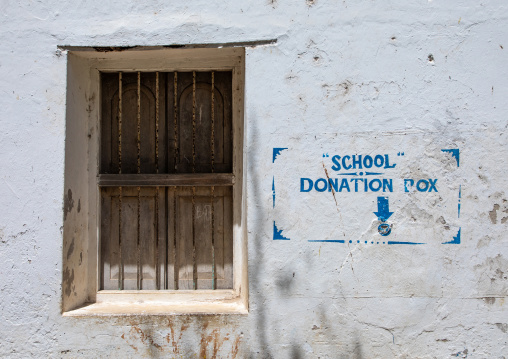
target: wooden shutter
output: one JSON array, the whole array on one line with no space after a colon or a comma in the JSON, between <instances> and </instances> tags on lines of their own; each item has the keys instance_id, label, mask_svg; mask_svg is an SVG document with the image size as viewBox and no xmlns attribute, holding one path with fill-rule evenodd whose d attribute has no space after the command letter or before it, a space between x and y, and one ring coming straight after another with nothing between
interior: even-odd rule
<instances>
[{"instance_id":1,"label":"wooden shutter","mask_svg":"<svg viewBox=\"0 0 508 359\"><path fill-rule=\"evenodd\" d=\"M163 72L101 73L101 147L99 185L101 189L101 220L100 230L101 252L101 290L190 289L232 289L232 184L232 75L230 71L208 72Z\"/></svg>"}]
</instances>

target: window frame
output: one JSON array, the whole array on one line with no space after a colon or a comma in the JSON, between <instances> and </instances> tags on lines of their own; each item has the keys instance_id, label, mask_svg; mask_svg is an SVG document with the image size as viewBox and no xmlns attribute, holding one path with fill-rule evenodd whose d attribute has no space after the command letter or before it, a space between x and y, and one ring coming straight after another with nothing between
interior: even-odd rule
<instances>
[{"instance_id":1,"label":"window frame","mask_svg":"<svg viewBox=\"0 0 508 359\"><path fill-rule=\"evenodd\" d=\"M246 314L248 309L247 243L245 178L243 171L245 161L243 148L244 134L244 98L245 48L218 48L160 49L99 52L93 49L68 52L67 108L65 188L78 188L78 193L89 192L86 198L80 198L82 208L87 209L86 218L64 220L64 227L62 313L67 316L146 314L233 313ZM233 153L232 174L234 179L233 192L233 290L100 290L100 244L100 189L98 185L100 154L100 72L137 71L163 72L168 71L232 71L232 105ZM79 180L79 175L73 175L76 156L87 164L88 181ZM78 246L82 249L80 261L73 260L74 256L68 254L77 232L84 233ZM80 136L87 136L86 151L71 145L75 140L78 147ZM73 288L74 295L68 295L67 287ZM87 126L76 122L88 121ZM74 281L69 285L70 273ZM81 228L87 221L87 229Z\"/></svg>"}]
</instances>

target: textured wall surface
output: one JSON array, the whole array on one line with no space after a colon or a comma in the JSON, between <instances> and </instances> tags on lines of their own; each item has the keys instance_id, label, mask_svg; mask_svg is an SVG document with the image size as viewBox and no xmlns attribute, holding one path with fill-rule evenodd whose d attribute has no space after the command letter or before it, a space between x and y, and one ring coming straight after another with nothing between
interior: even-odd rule
<instances>
[{"instance_id":1,"label":"textured wall surface","mask_svg":"<svg viewBox=\"0 0 508 359\"><path fill-rule=\"evenodd\" d=\"M17 358L37 357L314 358L508 358L508 186L506 161L508 157L508 9L505 1L359 0L227 1L138 2L3 0L0 4L1 173L0 250L0 356ZM191 44L263 41L274 39L276 43L246 49L245 113L250 305L249 315L100 318L69 318L61 316L63 235L64 213L85 215L78 199L64 185L64 174L67 53L56 46L117 46ZM394 192L389 193L392 231L385 239L426 244L379 244L376 193L301 192L300 178L324 178L324 167L334 178L332 156L350 154L389 154L393 160L401 150L407 155L394 176ZM438 178L438 193L403 192L402 178ZM460 149L460 168L452 156L441 149ZM283 237L291 240L274 240L274 220ZM460 243L441 244L456 237L460 227ZM273 161L273 148L286 148ZM460 194L461 213L455 216ZM277 203L273 205L273 182ZM337 242L308 242L329 239Z\"/></svg>"}]
</instances>

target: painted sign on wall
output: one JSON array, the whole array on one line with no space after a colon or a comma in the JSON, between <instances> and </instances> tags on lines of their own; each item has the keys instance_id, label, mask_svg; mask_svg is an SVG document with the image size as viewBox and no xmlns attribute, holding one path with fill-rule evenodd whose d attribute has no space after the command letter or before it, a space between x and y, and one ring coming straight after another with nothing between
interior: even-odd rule
<instances>
[{"instance_id":1,"label":"painted sign on wall","mask_svg":"<svg viewBox=\"0 0 508 359\"><path fill-rule=\"evenodd\" d=\"M430 243L459 244L461 235L460 218L462 184L460 180L460 148L456 146L440 145L413 134L400 134L373 138L357 136L352 140L335 136L336 145L327 141L316 141L316 149L301 149L297 143L283 147L274 147L272 157L273 174L272 183L272 206L274 210L274 240L287 240L301 238L310 242L362 243L369 244L425 244ZM305 224L310 218L312 223Z\"/></svg>"}]
</instances>

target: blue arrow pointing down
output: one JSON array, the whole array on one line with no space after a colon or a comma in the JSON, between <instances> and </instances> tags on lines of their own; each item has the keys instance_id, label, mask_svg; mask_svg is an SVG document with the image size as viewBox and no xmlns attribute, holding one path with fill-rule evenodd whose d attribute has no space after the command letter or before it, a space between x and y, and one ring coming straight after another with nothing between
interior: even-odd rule
<instances>
[{"instance_id":1,"label":"blue arrow pointing down","mask_svg":"<svg viewBox=\"0 0 508 359\"><path fill-rule=\"evenodd\" d=\"M377 197L378 212L372 212L377 216L380 221L385 221L394 213L389 211L389 201L388 197Z\"/></svg>"}]
</instances>

